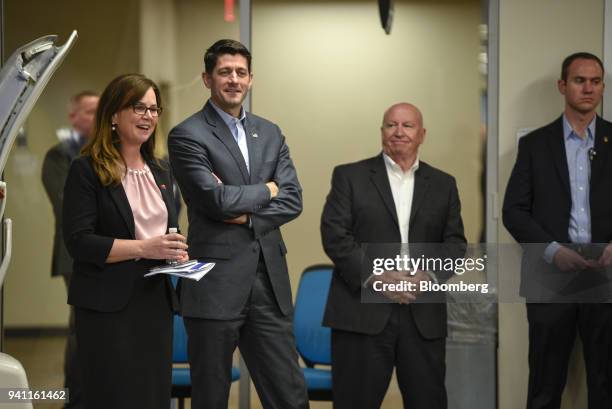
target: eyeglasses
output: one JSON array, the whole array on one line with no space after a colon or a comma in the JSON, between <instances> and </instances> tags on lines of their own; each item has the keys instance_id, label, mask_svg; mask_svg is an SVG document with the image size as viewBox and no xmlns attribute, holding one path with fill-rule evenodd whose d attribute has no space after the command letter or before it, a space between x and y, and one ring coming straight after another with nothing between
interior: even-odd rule
<instances>
[{"instance_id":1,"label":"eyeglasses","mask_svg":"<svg viewBox=\"0 0 612 409\"><path fill-rule=\"evenodd\" d=\"M143 104L140 103L132 105L133 112L139 115L145 115L147 111L149 111L152 117L156 117L161 116L163 109L160 107L154 106L148 107Z\"/></svg>"}]
</instances>

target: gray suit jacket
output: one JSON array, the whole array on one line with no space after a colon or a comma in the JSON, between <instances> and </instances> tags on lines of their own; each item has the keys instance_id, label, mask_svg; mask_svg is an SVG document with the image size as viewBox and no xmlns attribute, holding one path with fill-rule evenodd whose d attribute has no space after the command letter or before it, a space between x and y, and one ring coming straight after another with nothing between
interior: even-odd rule
<instances>
[{"instance_id":1,"label":"gray suit jacket","mask_svg":"<svg viewBox=\"0 0 612 409\"><path fill-rule=\"evenodd\" d=\"M55 219L55 229L53 247L51 271L51 276L59 276L61 275L70 276L73 268L73 260L70 256L65 246L62 229L62 210L64 186L72 160L79 154L80 147L78 143L72 139L68 139L58 143L51 148L45 156L42 167L42 181L46 192L52 206Z\"/></svg>"},{"instance_id":2,"label":"gray suit jacket","mask_svg":"<svg viewBox=\"0 0 612 409\"><path fill-rule=\"evenodd\" d=\"M285 255L287 251L279 228L299 215L302 210L301 190L285 139L277 125L247 112L245 123L250 167L250 174L239 148L228 128L209 102L202 109L172 129L168 141L171 166L188 208L189 227L188 240L190 257L216 262L215 268L199 282L183 279L179 288L182 315L186 316L213 319L232 319L237 317L246 303L254 281L259 258L262 253L277 303L284 314L292 314L292 298ZM230 224L223 221L245 214L250 214L251 226ZM274 180L279 187L279 195L271 201L269 190L264 183ZM223 182L218 182L215 175Z\"/></svg>"}]
</instances>

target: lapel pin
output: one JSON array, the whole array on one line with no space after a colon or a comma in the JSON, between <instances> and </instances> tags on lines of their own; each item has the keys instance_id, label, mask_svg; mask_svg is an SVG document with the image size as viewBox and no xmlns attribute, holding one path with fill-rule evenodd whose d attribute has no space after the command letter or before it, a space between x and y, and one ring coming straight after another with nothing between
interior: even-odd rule
<instances>
[{"instance_id":1,"label":"lapel pin","mask_svg":"<svg viewBox=\"0 0 612 409\"><path fill-rule=\"evenodd\" d=\"M252 133L251 137L252 136L254 138L258 138L258 134L256 133Z\"/></svg>"},{"instance_id":2,"label":"lapel pin","mask_svg":"<svg viewBox=\"0 0 612 409\"><path fill-rule=\"evenodd\" d=\"M165 190L166 189L166 185L164 184L162 184L159 186L161 190Z\"/></svg>"},{"instance_id":3,"label":"lapel pin","mask_svg":"<svg viewBox=\"0 0 612 409\"><path fill-rule=\"evenodd\" d=\"M608 143L608 138L609 137L605 136L604 136L603 140L604 138L604 143Z\"/></svg>"}]
</instances>

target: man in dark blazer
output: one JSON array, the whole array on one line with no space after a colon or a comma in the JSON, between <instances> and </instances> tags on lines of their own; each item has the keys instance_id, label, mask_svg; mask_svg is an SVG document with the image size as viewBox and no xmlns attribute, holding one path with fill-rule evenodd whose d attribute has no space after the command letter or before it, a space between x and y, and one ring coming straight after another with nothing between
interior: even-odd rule
<instances>
[{"instance_id":1,"label":"man in dark blazer","mask_svg":"<svg viewBox=\"0 0 612 409\"><path fill-rule=\"evenodd\" d=\"M73 268L73 260L68 253L64 241L62 229L62 211L64 186L72 160L79 155L80 150L92 133L95 115L99 97L97 93L90 91L82 91L71 98L69 106L69 120L72 126L65 138L53 146L45 156L42 167L42 181L48 197L51 203L55 219L55 231L54 236L51 269L51 276L62 276L68 290ZM69 333L66 346L64 364L65 386L70 389L70 401L64 406L68 408L80 408L81 385L80 378L77 374L76 363L76 344L74 328L74 317L73 308L70 306L69 327Z\"/></svg>"},{"instance_id":2,"label":"man in dark blazer","mask_svg":"<svg viewBox=\"0 0 612 409\"><path fill-rule=\"evenodd\" d=\"M609 374L612 354L612 304L601 302L610 300L605 270L612 262L612 204L612 142L612 124L597 116L596 110L602 98L604 70L600 58L588 53L578 53L568 56L563 63L558 88L566 100L563 115L551 123L528 134L519 141L517 158L507 186L503 209L503 223L512 235L524 248L520 294L525 297L529 330L529 376L527 409L559 409L565 384L569 358L577 331L581 336L586 366L589 408L612 408L612 387Z\"/></svg>"},{"instance_id":3,"label":"man in dark blazer","mask_svg":"<svg viewBox=\"0 0 612 409\"><path fill-rule=\"evenodd\" d=\"M420 111L413 104L401 103L392 106L385 112L381 129L383 152L378 156L358 162L339 166L334 169L330 191L322 214L321 231L324 249L335 265L323 324L332 328L332 362L334 409L376 409L381 405L395 367L405 407L412 409L442 409L448 407L444 382L445 374L446 305L442 303L413 303L419 291L386 293L386 303L362 303L362 293L372 288L371 269L364 275L363 261L370 256L362 245L377 243L409 243L444 243L454 248L452 254L459 257L465 246L458 191L453 177L419 160L418 149L426 134ZM376 279L388 283L446 280L448 275L419 271L413 276L401 271L386 271Z\"/></svg>"},{"instance_id":4,"label":"man in dark blazer","mask_svg":"<svg viewBox=\"0 0 612 409\"><path fill-rule=\"evenodd\" d=\"M292 326L293 309L290 285L285 255L287 251L279 227L295 218L302 212L301 188L284 137L277 125L245 111L241 105L252 83L251 54L241 43L231 40L219 40L208 49L205 55L204 85L211 90L211 97L202 110L191 116L171 130L168 141L171 164L187 206L189 219L188 245L190 257L216 262L216 267L199 282L184 280L180 282L179 297L189 339L188 348L192 380L192 407L199 409L226 408L231 380L232 355L238 345L251 374L264 408L300 409L309 407L304 379L298 363Z\"/></svg>"}]
</instances>

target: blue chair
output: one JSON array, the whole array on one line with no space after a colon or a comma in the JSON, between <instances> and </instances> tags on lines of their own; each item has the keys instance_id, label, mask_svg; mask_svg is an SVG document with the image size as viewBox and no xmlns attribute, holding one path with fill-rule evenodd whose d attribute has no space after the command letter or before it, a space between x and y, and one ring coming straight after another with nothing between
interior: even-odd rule
<instances>
[{"instance_id":1,"label":"blue chair","mask_svg":"<svg viewBox=\"0 0 612 409\"><path fill-rule=\"evenodd\" d=\"M303 369L308 391L309 399L315 401L333 401L331 370L315 367L315 365L331 365L331 329L322 326L322 321L332 275L333 265L315 265L305 269L301 276L295 304L294 323L294 332L296 340L296 346L299 354L307 366Z\"/></svg>"},{"instance_id":2,"label":"blue chair","mask_svg":"<svg viewBox=\"0 0 612 409\"><path fill-rule=\"evenodd\" d=\"M188 366L185 366L188 362L187 342L188 338L182 317L178 314L174 315L173 330L173 357L172 380L172 389L171 394L172 398L178 399L178 409L184 409L184 400L191 397L191 387L190 370ZM232 367L232 382L237 381L240 377L240 372L238 368ZM173 286L176 286L176 277L172 277ZM176 365L182 365L179 367Z\"/></svg>"}]
</instances>

